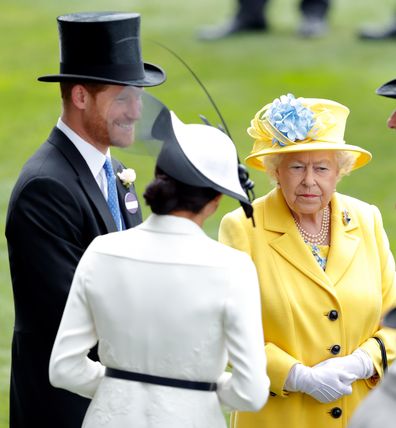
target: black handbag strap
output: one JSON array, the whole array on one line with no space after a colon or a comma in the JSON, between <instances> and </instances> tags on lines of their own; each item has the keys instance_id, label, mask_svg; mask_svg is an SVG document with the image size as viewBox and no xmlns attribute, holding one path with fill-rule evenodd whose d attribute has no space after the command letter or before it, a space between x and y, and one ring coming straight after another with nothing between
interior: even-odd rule
<instances>
[{"instance_id":1,"label":"black handbag strap","mask_svg":"<svg viewBox=\"0 0 396 428\"><path fill-rule=\"evenodd\" d=\"M121 379L141 382L165 386L205 391L217 391L217 384L215 383L195 381L190 381L178 379L156 376L145 374L127 371L106 367L105 376L115 378Z\"/></svg>"},{"instance_id":2,"label":"black handbag strap","mask_svg":"<svg viewBox=\"0 0 396 428\"><path fill-rule=\"evenodd\" d=\"M376 340L379 345L381 353L382 362L383 368L384 373L386 373L388 366L386 350L384 343L382 339L376 336L372 337Z\"/></svg>"}]
</instances>

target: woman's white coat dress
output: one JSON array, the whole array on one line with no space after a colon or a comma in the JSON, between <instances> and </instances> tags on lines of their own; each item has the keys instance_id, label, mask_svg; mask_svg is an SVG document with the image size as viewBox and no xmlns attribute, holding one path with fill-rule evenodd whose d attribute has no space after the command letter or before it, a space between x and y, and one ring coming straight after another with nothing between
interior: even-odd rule
<instances>
[{"instance_id":1,"label":"woman's white coat dress","mask_svg":"<svg viewBox=\"0 0 396 428\"><path fill-rule=\"evenodd\" d=\"M188 219L169 215L161 216L153 214L142 224L132 229L95 238L78 265L51 357L50 366L50 377L52 384L92 399L84 421L83 427L186 428L226 427L221 405L229 409L252 411L260 409L268 398L269 389L261 319L260 297L256 270L248 255L210 239L197 224ZM195 381L218 382L218 392L197 391L104 377L105 366L147 374ZM89 350L98 342L101 363L90 360L87 356ZM225 371L228 361L232 367L232 375Z\"/></svg>"}]
</instances>

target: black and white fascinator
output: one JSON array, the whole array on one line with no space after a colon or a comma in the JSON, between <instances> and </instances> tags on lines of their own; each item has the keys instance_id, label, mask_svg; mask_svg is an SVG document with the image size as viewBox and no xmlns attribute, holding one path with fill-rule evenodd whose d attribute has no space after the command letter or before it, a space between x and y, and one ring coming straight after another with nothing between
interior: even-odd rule
<instances>
[{"instance_id":1,"label":"black and white fascinator","mask_svg":"<svg viewBox=\"0 0 396 428\"><path fill-rule=\"evenodd\" d=\"M156 165L168 175L177 180L192 186L203 187L208 187L238 200L244 209L247 217L252 218L253 214L253 209L240 180L239 163L236 148L230 137L224 132L216 127L206 124L185 124L159 100L145 92L142 99L143 109L143 114L136 128L136 139L140 141L155 141L160 143Z\"/></svg>"}]
</instances>

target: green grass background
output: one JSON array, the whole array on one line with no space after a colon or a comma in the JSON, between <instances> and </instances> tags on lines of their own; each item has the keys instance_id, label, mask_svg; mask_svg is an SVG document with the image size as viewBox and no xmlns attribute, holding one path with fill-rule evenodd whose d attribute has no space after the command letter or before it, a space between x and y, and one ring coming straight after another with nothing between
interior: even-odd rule
<instances>
[{"instance_id":1,"label":"green grass background","mask_svg":"<svg viewBox=\"0 0 396 428\"><path fill-rule=\"evenodd\" d=\"M167 45L184 58L204 82L223 113L242 158L249 152L251 142L245 131L258 108L280 95L291 91L297 96L329 98L347 105L351 110L346 132L347 143L360 145L373 153L374 159L368 166L343 179L337 189L375 204L381 209L392 249L396 251L396 190L396 134L386 128L386 119L396 106L396 101L376 96L374 91L381 83L396 77L396 41L380 42L362 42L356 38L356 30L362 23L388 22L396 7L394 0L338 0L334 1L329 20L330 33L320 40L305 40L294 37L299 18L297 0L275 0L269 3L268 13L271 29L269 34L246 35L210 43L199 42L195 37L198 26L219 22L232 14L234 0L201 0L197 2L177 0L56 0L2 0L0 24L0 224L2 232L0 236L0 428L8 427L8 392L11 336L14 314L4 229L7 206L12 187L23 164L45 139L59 116L60 104L57 84L37 82L36 77L43 74L57 73L59 60L56 16L69 12L99 10L137 11L142 14L143 55L146 61L161 64L169 75L167 83L149 91L160 98L186 122L197 122L199 113L218 123L216 116L203 93L186 70L166 51L151 42L155 40ZM140 195L152 176L154 161L151 157L113 150L113 154L137 171L137 188ZM221 216L238 205L225 197L218 212L204 227L207 232L215 238ZM256 195L264 194L271 186L264 175L251 171L251 176L256 183ZM144 208L145 218L149 212Z\"/></svg>"}]
</instances>

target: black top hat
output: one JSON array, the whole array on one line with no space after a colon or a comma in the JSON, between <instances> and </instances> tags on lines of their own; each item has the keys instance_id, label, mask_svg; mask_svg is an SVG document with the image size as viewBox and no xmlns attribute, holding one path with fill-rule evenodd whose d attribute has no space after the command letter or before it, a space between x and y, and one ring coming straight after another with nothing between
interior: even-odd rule
<instances>
[{"instance_id":1,"label":"black top hat","mask_svg":"<svg viewBox=\"0 0 396 428\"><path fill-rule=\"evenodd\" d=\"M78 13L61 16L57 18L60 41L60 74L40 76L37 80L47 82L85 82L135 86L142 87L160 85L166 78L164 71L158 66L143 62L141 55L140 38L140 15L136 13L102 12L94 12L90 13Z\"/></svg>"},{"instance_id":2,"label":"black top hat","mask_svg":"<svg viewBox=\"0 0 396 428\"><path fill-rule=\"evenodd\" d=\"M376 92L379 95L391 98L396 98L396 79L387 82L377 89Z\"/></svg>"}]
</instances>

